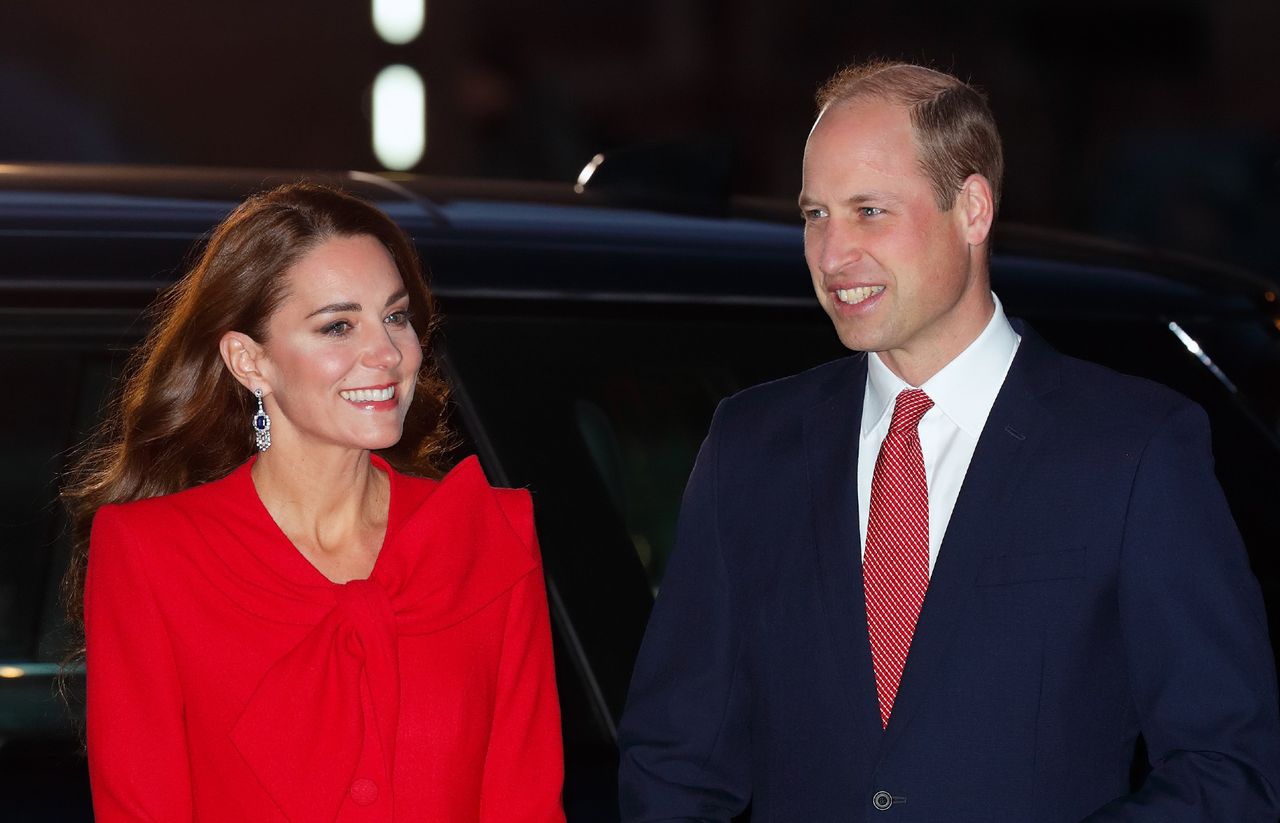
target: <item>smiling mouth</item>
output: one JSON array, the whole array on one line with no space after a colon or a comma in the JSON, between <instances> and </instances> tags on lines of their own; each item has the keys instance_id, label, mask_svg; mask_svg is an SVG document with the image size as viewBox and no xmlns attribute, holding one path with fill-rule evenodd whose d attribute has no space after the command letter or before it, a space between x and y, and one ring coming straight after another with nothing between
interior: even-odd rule
<instances>
[{"instance_id":1,"label":"smiling mouth","mask_svg":"<svg viewBox=\"0 0 1280 823\"><path fill-rule=\"evenodd\" d=\"M841 302L848 305L855 305L883 292L885 286L868 286L846 289L839 289L835 290L836 298Z\"/></svg>"},{"instance_id":2,"label":"smiling mouth","mask_svg":"<svg viewBox=\"0 0 1280 823\"><path fill-rule=\"evenodd\" d=\"M389 400L395 396L395 385L391 385L381 388L370 388L341 391L340 396L344 399L351 402L381 402Z\"/></svg>"}]
</instances>

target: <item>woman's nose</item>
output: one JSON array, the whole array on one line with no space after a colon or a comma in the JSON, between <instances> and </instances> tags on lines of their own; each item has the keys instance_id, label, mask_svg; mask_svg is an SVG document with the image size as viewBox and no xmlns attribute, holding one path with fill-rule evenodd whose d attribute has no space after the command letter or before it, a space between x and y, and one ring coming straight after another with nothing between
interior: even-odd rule
<instances>
[{"instance_id":1,"label":"woman's nose","mask_svg":"<svg viewBox=\"0 0 1280 823\"><path fill-rule=\"evenodd\" d=\"M372 335L364 354L364 364L375 368L388 369L399 364L403 359L403 354L388 330L379 326L376 332Z\"/></svg>"}]
</instances>

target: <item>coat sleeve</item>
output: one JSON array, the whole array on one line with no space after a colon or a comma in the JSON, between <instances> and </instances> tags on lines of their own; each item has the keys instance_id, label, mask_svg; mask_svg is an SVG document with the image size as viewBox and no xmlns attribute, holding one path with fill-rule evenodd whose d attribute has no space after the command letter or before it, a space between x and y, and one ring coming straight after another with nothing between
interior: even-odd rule
<instances>
[{"instance_id":1,"label":"coat sleeve","mask_svg":"<svg viewBox=\"0 0 1280 823\"><path fill-rule=\"evenodd\" d=\"M1123 541L1118 596L1132 699L1153 770L1136 793L1113 801L1086 819L1090 823L1171 823L1213 820L1274 823L1280 815L1280 728L1275 672L1260 592L1222 492L1213 474L1207 421L1202 411L1189 403L1177 406L1152 436L1141 457L1132 488Z\"/></svg>"},{"instance_id":2,"label":"coat sleeve","mask_svg":"<svg viewBox=\"0 0 1280 823\"><path fill-rule=\"evenodd\" d=\"M728 569L722 556L717 524L717 426L715 421L700 451L684 494L674 551L642 643L620 727L620 806L624 823L658 821L729 821L745 808L750 797L748 700L747 679L743 670L743 642Z\"/></svg>"},{"instance_id":3,"label":"coat sleeve","mask_svg":"<svg viewBox=\"0 0 1280 823\"><path fill-rule=\"evenodd\" d=\"M541 565L537 566L520 580L510 592L497 685L496 701L484 767L479 820L483 823L564 823L561 796L563 780L563 758L561 728L546 594ZM538 550L530 499L527 492L502 492L502 506L514 529L536 555Z\"/></svg>"},{"instance_id":4,"label":"coat sleeve","mask_svg":"<svg viewBox=\"0 0 1280 823\"><path fill-rule=\"evenodd\" d=\"M85 596L87 723L88 756L95 818L100 823L119 821L183 821L192 819L189 761L179 680L170 636L138 550L137 535L121 509L106 506L97 513L92 526Z\"/></svg>"}]
</instances>

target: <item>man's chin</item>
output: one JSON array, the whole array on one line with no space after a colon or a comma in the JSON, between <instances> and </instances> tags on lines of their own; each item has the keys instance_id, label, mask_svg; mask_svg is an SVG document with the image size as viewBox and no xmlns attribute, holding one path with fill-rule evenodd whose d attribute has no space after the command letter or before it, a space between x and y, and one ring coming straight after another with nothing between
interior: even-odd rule
<instances>
[{"instance_id":1,"label":"man's chin","mask_svg":"<svg viewBox=\"0 0 1280 823\"><path fill-rule=\"evenodd\" d=\"M851 324L843 323L835 323L835 330L840 341L847 349L857 352L881 351L884 347L875 334L871 334L864 326L860 328L850 328Z\"/></svg>"}]
</instances>

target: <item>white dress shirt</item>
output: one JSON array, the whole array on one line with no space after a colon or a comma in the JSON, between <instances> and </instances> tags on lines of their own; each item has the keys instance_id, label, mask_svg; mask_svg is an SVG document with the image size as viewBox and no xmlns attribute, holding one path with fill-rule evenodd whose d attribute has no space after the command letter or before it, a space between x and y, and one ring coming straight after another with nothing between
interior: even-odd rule
<instances>
[{"instance_id":1,"label":"white dress shirt","mask_svg":"<svg viewBox=\"0 0 1280 823\"><path fill-rule=\"evenodd\" d=\"M993 294L995 312L982 333L961 353L920 387L935 403L918 425L927 483L929 510L929 571L931 576L948 523L977 443L1021 340L1010 324L997 297ZM858 455L858 500L862 551L865 555L872 481L877 458L889 428L898 392L911 387L888 369L875 352L868 354L868 377L865 392Z\"/></svg>"}]
</instances>

